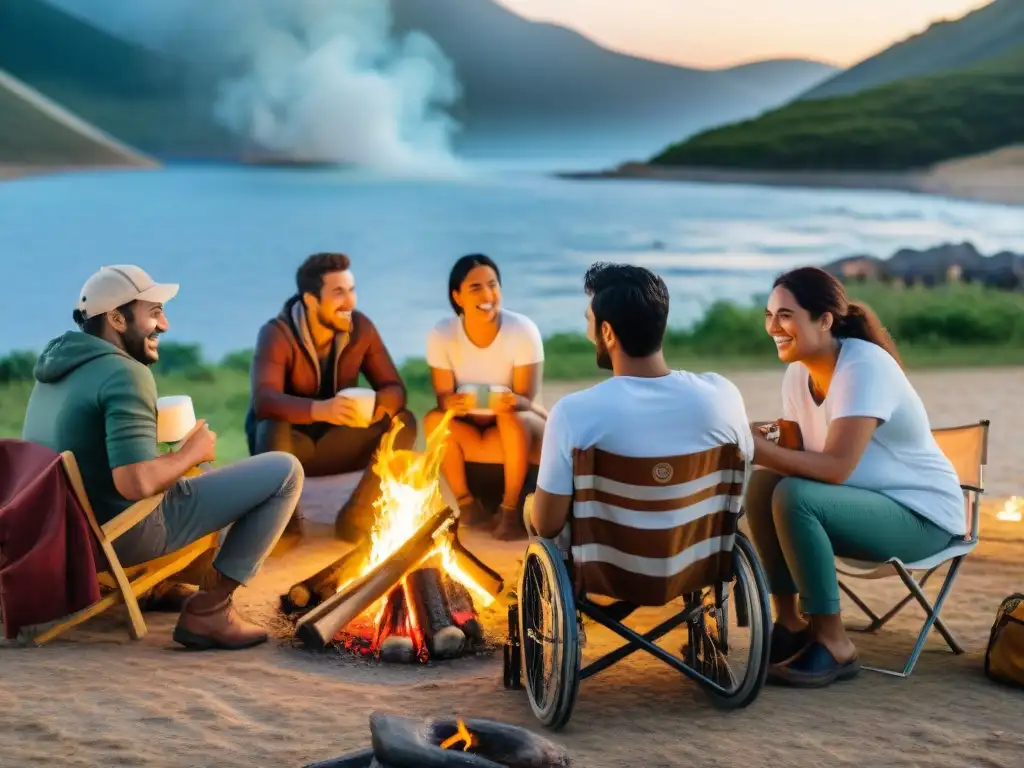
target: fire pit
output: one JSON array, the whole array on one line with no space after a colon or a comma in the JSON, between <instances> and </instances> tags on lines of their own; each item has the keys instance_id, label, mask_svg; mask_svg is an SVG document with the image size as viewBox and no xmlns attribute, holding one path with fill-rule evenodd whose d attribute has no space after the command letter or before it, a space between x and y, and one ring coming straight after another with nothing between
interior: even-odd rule
<instances>
[{"instance_id":1,"label":"fire pit","mask_svg":"<svg viewBox=\"0 0 1024 768\"><path fill-rule=\"evenodd\" d=\"M372 469L381 478L381 494L375 505L375 520L370 537L330 565L293 586L281 599L285 612L304 612L296 625L296 637L308 647L322 648L333 643L364 655L373 655L385 661L406 663L453 658L484 641L476 605L489 606L503 589L503 579L460 544L457 533L457 505L440 476L441 457L448 434L450 412L428 437L425 452L394 450L394 440L402 425L398 422L383 439Z\"/></svg>"},{"instance_id":2,"label":"fire pit","mask_svg":"<svg viewBox=\"0 0 1024 768\"><path fill-rule=\"evenodd\" d=\"M370 717L372 748L309 765L305 768L447 768L451 766L462 768L566 768L572 765L572 760L564 748L523 728L485 719L434 718L423 721L373 712Z\"/></svg>"}]
</instances>

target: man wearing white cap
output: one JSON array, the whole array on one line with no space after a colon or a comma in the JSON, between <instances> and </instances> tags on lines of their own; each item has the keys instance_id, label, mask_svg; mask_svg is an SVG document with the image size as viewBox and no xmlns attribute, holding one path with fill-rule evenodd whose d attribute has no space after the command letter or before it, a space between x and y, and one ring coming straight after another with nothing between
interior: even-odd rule
<instances>
[{"instance_id":1,"label":"man wearing white cap","mask_svg":"<svg viewBox=\"0 0 1024 768\"><path fill-rule=\"evenodd\" d=\"M241 618L232 607L233 591L253 577L281 535L296 506L304 478L301 465L288 453L269 453L185 479L184 474L194 466L215 460L215 434L201 421L178 451L160 455L157 442L156 384L149 366L159 359L159 336L169 328L163 305L178 293L178 284L158 284L136 265L105 266L87 280L79 295L73 317L81 330L67 332L49 342L35 365L35 386L26 413L22 439L45 445L56 451L72 450L80 466L85 488L101 525L141 499L164 493L157 510L113 543L122 565L129 566L157 558L229 526L214 562L215 582L185 602L173 638L186 647L240 649L266 641L267 632Z\"/></svg>"}]
</instances>

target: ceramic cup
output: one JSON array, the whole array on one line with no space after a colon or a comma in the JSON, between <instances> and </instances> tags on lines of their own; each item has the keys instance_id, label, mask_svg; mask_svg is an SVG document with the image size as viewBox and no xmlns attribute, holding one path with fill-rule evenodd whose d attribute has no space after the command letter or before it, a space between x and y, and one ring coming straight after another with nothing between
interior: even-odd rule
<instances>
[{"instance_id":1,"label":"ceramic cup","mask_svg":"<svg viewBox=\"0 0 1024 768\"><path fill-rule=\"evenodd\" d=\"M196 424L196 420L193 403L190 397L186 395L177 395L157 398L157 441L161 443L176 443L184 439Z\"/></svg>"},{"instance_id":2,"label":"ceramic cup","mask_svg":"<svg viewBox=\"0 0 1024 768\"><path fill-rule=\"evenodd\" d=\"M356 404L359 412L366 422L371 423L376 406L376 393L373 389L358 387L353 387L340 390L336 395L352 399Z\"/></svg>"}]
</instances>

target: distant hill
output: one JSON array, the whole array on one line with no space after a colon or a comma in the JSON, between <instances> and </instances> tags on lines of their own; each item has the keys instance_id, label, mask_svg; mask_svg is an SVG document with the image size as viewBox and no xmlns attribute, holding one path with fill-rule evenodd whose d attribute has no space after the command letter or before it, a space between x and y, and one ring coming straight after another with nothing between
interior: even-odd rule
<instances>
[{"instance_id":1,"label":"distant hill","mask_svg":"<svg viewBox=\"0 0 1024 768\"><path fill-rule=\"evenodd\" d=\"M152 162L141 154L110 137L46 98L28 86L0 70L0 166L49 166L72 167L150 166Z\"/></svg>"},{"instance_id":2,"label":"distant hill","mask_svg":"<svg viewBox=\"0 0 1024 768\"><path fill-rule=\"evenodd\" d=\"M680 67L614 52L565 27L524 19L491 0L392 0L396 30L421 30L434 39L453 62L465 94L456 114L465 124L463 145L493 144L493 138L507 138L511 149L528 148L531 140L563 148L587 149L608 144L616 136L623 152L644 153L680 135L753 115L784 102L838 70L820 62L797 60L757 62L734 68L714 71Z\"/></svg>"},{"instance_id":3,"label":"distant hill","mask_svg":"<svg viewBox=\"0 0 1024 768\"><path fill-rule=\"evenodd\" d=\"M1024 0L996 0L990 4L955 20L935 22L925 31L898 43L812 88L802 95L801 99L820 99L846 95L911 77L924 76L971 66L1024 44Z\"/></svg>"},{"instance_id":4,"label":"distant hill","mask_svg":"<svg viewBox=\"0 0 1024 768\"><path fill-rule=\"evenodd\" d=\"M981 153L1024 141L1024 45L977 66L929 77L913 78L848 96L822 100L798 101L753 120L713 129L671 146L650 161L657 165L774 170L902 170L923 168L943 160Z\"/></svg>"},{"instance_id":5,"label":"distant hill","mask_svg":"<svg viewBox=\"0 0 1024 768\"><path fill-rule=\"evenodd\" d=\"M151 154L165 156L210 157L236 154L239 141L212 120L213 83L206 73L173 59L128 43L39 0L1 0L0 5L0 68L112 135Z\"/></svg>"},{"instance_id":6,"label":"distant hill","mask_svg":"<svg viewBox=\"0 0 1024 768\"><path fill-rule=\"evenodd\" d=\"M714 125L749 117L792 98L837 70L819 62L792 60L757 62L729 69L711 71L679 67L612 52L568 28L528 21L490 0L392 0L396 32L421 30L435 40L454 64L464 95L453 114L463 125L457 139L459 148L475 155L645 154L672 139ZM0 66L107 131L144 150L163 157L197 156L236 157L246 154L245 140L219 127L212 117L218 73L190 58L187 44L160 54L127 42L40 0L4 0L0 2ZM63 2L64 6L89 19L90 3Z\"/></svg>"}]
</instances>

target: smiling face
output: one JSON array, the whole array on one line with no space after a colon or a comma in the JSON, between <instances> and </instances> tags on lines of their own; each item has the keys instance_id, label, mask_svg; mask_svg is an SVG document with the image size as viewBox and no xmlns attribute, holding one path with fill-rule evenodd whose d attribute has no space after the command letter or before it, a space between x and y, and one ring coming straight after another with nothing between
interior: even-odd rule
<instances>
[{"instance_id":1,"label":"smiling face","mask_svg":"<svg viewBox=\"0 0 1024 768\"><path fill-rule=\"evenodd\" d=\"M159 360L159 336L170 327L161 304L146 301L136 300L126 315L117 310L112 311L109 316L109 321L114 330L119 334L124 350L133 358L148 367Z\"/></svg>"},{"instance_id":2,"label":"smiling face","mask_svg":"<svg viewBox=\"0 0 1024 768\"><path fill-rule=\"evenodd\" d=\"M809 312L799 305L792 293L784 287L778 286L771 292L765 312L765 328L776 344L779 359L787 363L799 361L818 356L835 344L831 331L833 319L831 313L824 313L818 318L812 318Z\"/></svg>"},{"instance_id":3,"label":"smiling face","mask_svg":"<svg viewBox=\"0 0 1024 768\"><path fill-rule=\"evenodd\" d=\"M501 307L501 287L495 270L485 264L475 267L468 272L459 289L453 293L453 299L467 319L494 321L497 317Z\"/></svg>"},{"instance_id":4,"label":"smiling face","mask_svg":"<svg viewBox=\"0 0 1024 768\"><path fill-rule=\"evenodd\" d=\"M311 294L304 294L304 300L309 311L321 325L336 332L343 333L349 331L352 326L352 313L356 306L357 300L354 274L349 270L325 272L319 299L314 298Z\"/></svg>"}]
</instances>

